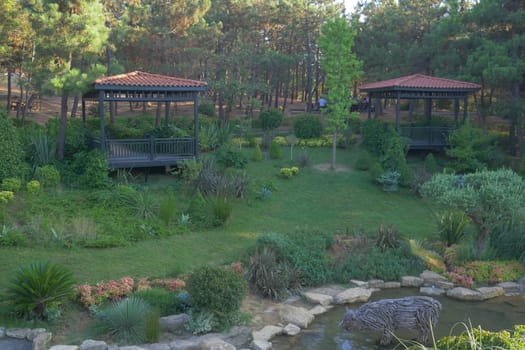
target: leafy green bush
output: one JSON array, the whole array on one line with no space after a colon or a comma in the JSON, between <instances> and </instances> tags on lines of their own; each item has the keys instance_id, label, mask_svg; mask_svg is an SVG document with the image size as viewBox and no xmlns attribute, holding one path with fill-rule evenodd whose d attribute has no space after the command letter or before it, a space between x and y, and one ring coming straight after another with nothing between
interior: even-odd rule
<instances>
[{"instance_id":1,"label":"leafy green bush","mask_svg":"<svg viewBox=\"0 0 525 350\"><path fill-rule=\"evenodd\" d=\"M198 107L198 113L201 114L211 117L215 117L215 105L212 103L206 102L202 102L204 103L200 103Z\"/></svg>"},{"instance_id":2,"label":"leafy green bush","mask_svg":"<svg viewBox=\"0 0 525 350\"><path fill-rule=\"evenodd\" d=\"M32 194L36 194L40 192L40 182L36 180L31 180L26 184L26 188L27 192Z\"/></svg>"},{"instance_id":3,"label":"leafy green bush","mask_svg":"<svg viewBox=\"0 0 525 350\"><path fill-rule=\"evenodd\" d=\"M19 247L28 245L28 240L26 236L22 233L5 225L3 225L0 232L0 246L19 246ZM2 201L0 198L0 204Z\"/></svg>"},{"instance_id":4,"label":"leafy green bush","mask_svg":"<svg viewBox=\"0 0 525 350\"><path fill-rule=\"evenodd\" d=\"M12 199L14 198L14 193L11 191L0 191L0 204L3 203L7 203Z\"/></svg>"},{"instance_id":5,"label":"leafy green bush","mask_svg":"<svg viewBox=\"0 0 525 350\"><path fill-rule=\"evenodd\" d=\"M281 152L281 148L279 144L277 142L273 141L271 142L270 151L270 158L273 159L279 159L282 157Z\"/></svg>"},{"instance_id":6,"label":"leafy green bush","mask_svg":"<svg viewBox=\"0 0 525 350\"><path fill-rule=\"evenodd\" d=\"M356 169L363 171L368 171L371 167L374 161L373 157L371 155L368 151L364 150L362 150L359 154L359 155L354 165Z\"/></svg>"},{"instance_id":7,"label":"leafy green bush","mask_svg":"<svg viewBox=\"0 0 525 350\"><path fill-rule=\"evenodd\" d=\"M69 118L66 131L66 142L64 150L64 159L68 160L73 158L76 153L89 150L87 130L80 118ZM50 148L54 142L55 144L58 137L59 130L60 126L60 120L57 118L48 120L47 125L49 138L48 143ZM135 118L127 118L131 120Z\"/></svg>"},{"instance_id":8,"label":"leafy green bush","mask_svg":"<svg viewBox=\"0 0 525 350\"><path fill-rule=\"evenodd\" d=\"M161 125L163 126L158 126L152 129L147 131L145 134L146 137L163 138L173 138L186 137L189 135L186 131L181 129L174 125Z\"/></svg>"},{"instance_id":9,"label":"leafy green bush","mask_svg":"<svg viewBox=\"0 0 525 350\"><path fill-rule=\"evenodd\" d=\"M465 235L465 230L467 226L471 221L469 217L462 211L446 211L438 216L438 231L440 240L447 246L459 243Z\"/></svg>"},{"instance_id":10,"label":"leafy green bush","mask_svg":"<svg viewBox=\"0 0 525 350\"><path fill-rule=\"evenodd\" d=\"M7 289L6 295L6 299L14 304L14 309L17 315L30 319L49 319L49 315L55 315L62 301L66 299L74 293L74 282L72 273L62 266L54 264L36 262L20 268L14 272Z\"/></svg>"},{"instance_id":11,"label":"leafy green bush","mask_svg":"<svg viewBox=\"0 0 525 350\"><path fill-rule=\"evenodd\" d=\"M217 322L212 312L205 310L195 310L191 309L188 313L190 317L188 322L185 324L185 328L193 334L204 334L212 331Z\"/></svg>"},{"instance_id":12,"label":"leafy green bush","mask_svg":"<svg viewBox=\"0 0 525 350\"><path fill-rule=\"evenodd\" d=\"M525 223L522 217L509 221L503 221L493 227L490 238L490 245L495 248L500 258L507 259L516 259L525 264L525 238L523 234L525 231Z\"/></svg>"},{"instance_id":13,"label":"leafy green bush","mask_svg":"<svg viewBox=\"0 0 525 350\"><path fill-rule=\"evenodd\" d=\"M160 204L159 216L163 222L166 226L170 224L174 218L175 212L175 206L176 202L175 197L172 193L168 193L162 200Z\"/></svg>"},{"instance_id":14,"label":"leafy green bush","mask_svg":"<svg viewBox=\"0 0 525 350\"><path fill-rule=\"evenodd\" d=\"M257 162L262 160L262 153L261 148L259 144L256 144L254 147L254 151L253 151L251 159Z\"/></svg>"},{"instance_id":15,"label":"leafy green bush","mask_svg":"<svg viewBox=\"0 0 525 350\"><path fill-rule=\"evenodd\" d=\"M432 174L437 172L439 169L439 167L435 158L433 154L432 153L428 153L425 158L424 161L424 166L425 170Z\"/></svg>"},{"instance_id":16,"label":"leafy green bush","mask_svg":"<svg viewBox=\"0 0 525 350\"><path fill-rule=\"evenodd\" d=\"M58 186L60 182L60 174L58 170L55 166L51 165L44 165L44 166L36 168L35 173L35 179L38 180L43 188L54 188Z\"/></svg>"},{"instance_id":17,"label":"leafy green bush","mask_svg":"<svg viewBox=\"0 0 525 350\"><path fill-rule=\"evenodd\" d=\"M0 180L12 177L20 178L24 175L22 171L24 155L22 146L15 128L9 119L7 118L5 110L1 109L0 112L0 133L2 136L0 139Z\"/></svg>"},{"instance_id":18,"label":"leafy green bush","mask_svg":"<svg viewBox=\"0 0 525 350\"><path fill-rule=\"evenodd\" d=\"M203 266L192 272L188 278L186 288L191 297L192 305L200 311L209 311L214 317L214 324L213 328L219 330L229 328L239 312L244 297L247 291L247 285L242 275L220 267Z\"/></svg>"},{"instance_id":19,"label":"leafy green bush","mask_svg":"<svg viewBox=\"0 0 525 350\"><path fill-rule=\"evenodd\" d=\"M75 154L69 168L73 171L73 174L69 176L68 183L76 185L81 188L90 189L97 189L106 188L111 184L110 179L108 176L108 165L107 160L103 153L97 150L91 150L93 151L81 152Z\"/></svg>"},{"instance_id":20,"label":"leafy green bush","mask_svg":"<svg viewBox=\"0 0 525 350\"><path fill-rule=\"evenodd\" d=\"M248 162L248 160L244 154L240 149L230 146L223 146L218 149L215 156L217 163L225 168L231 167L235 168L240 169L244 168Z\"/></svg>"},{"instance_id":21,"label":"leafy green bush","mask_svg":"<svg viewBox=\"0 0 525 350\"><path fill-rule=\"evenodd\" d=\"M259 116L260 126L262 130L267 131L271 131L277 129L281 125L283 118L283 113L277 109L267 109L269 110L262 111Z\"/></svg>"},{"instance_id":22,"label":"leafy green bush","mask_svg":"<svg viewBox=\"0 0 525 350\"><path fill-rule=\"evenodd\" d=\"M294 133L298 138L305 139L317 138L322 135L323 127L319 116L310 114L306 114L301 116L300 116L295 120L293 128L294 128Z\"/></svg>"},{"instance_id":23,"label":"leafy green bush","mask_svg":"<svg viewBox=\"0 0 525 350\"><path fill-rule=\"evenodd\" d=\"M488 331L484 330L480 327L474 328L463 323L465 330L464 332L457 336L447 336L438 340L435 346L436 350L447 350L451 349L458 350L477 350L500 349L516 350L525 348L525 326L521 325L515 325L513 331L509 331L505 330L496 332Z\"/></svg>"},{"instance_id":24,"label":"leafy green bush","mask_svg":"<svg viewBox=\"0 0 525 350\"><path fill-rule=\"evenodd\" d=\"M6 191L17 192L20 190L21 186L21 180L16 178L3 178L1 186L2 190Z\"/></svg>"},{"instance_id":25,"label":"leafy green bush","mask_svg":"<svg viewBox=\"0 0 525 350\"><path fill-rule=\"evenodd\" d=\"M225 197L218 196L211 200L211 206L214 218L214 226L220 226L224 225L231 215L233 208L232 203Z\"/></svg>"},{"instance_id":26,"label":"leafy green bush","mask_svg":"<svg viewBox=\"0 0 525 350\"><path fill-rule=\"evenodd\" d=\"M141 298L131 296L131 297L114 302L106 309L98 311L96 314L98 323L102 329L110 334L116 342L124 344L137 344L145 341L146 333L146 322L147 316L151 310L149 304Z\"/></svg>"},{"instance_id":27,"label":"leafy green bush","mask_svg":"<svg viewBox=\"0 0 525 350\"><path fill-rule=\"evenodd\" d=\"M232 124L228 123L221 123L217 121L201 126L201 131L199 136L199 140L202 150L215 150L220 147L227 147L231 146L231 143L234 132L234 128Z\"/></svg>"},{"instance_id":28,"label":"leafy green bush","mask_svg":"<svg viewBox=\"0 0 525 350\"><path fill-rule=\"evenodd\" d=\"M383 122L378 119L367 119L362 125L361 131L363 138L363 144L368 150L372 154L376 156L380 156L383 152L386 142L388 138L388 130L383 123Z\"/></svg>"}]
</instances>

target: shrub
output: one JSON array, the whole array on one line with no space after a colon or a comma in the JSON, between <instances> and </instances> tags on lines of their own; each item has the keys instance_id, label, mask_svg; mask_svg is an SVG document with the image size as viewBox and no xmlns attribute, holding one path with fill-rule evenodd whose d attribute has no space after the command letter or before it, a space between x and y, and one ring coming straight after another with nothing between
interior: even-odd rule
<instances>
[{"instance_id":1,"label":"shrub","mask_svg":"<svg viewBox=\"0 0 525 350\"><path fill-rule=\"evenodd\" d=\"M6 191L17 192L20 190L21 186L21 180L16 178L4 178L2 181L2 187L1 185L2 190Z\"/></svg>"},{"instance_id":2,"label":"shrub","mask_svg":"<svg viewBox=\"0 0 525 350\"><path fill-rule=\"evenodd\" d=\"M370 169L374 161L373 157L372 157L368 151L364 150L362 150L359 154L359 155L355 163L355 168L362 171L366 171Z\"/></svg>"},{"instance_id":3,"label":"shrub","mask_svg":"<svg viewBox=\"0 0 525 350\"><path fill-rule=\"evenodd\" d=\"M26 236L22 233L12 229L5 225L3 225L0 232L0 246L27 246L28 240ZM0 201L1 204L1 198Z\"/></svg>"},{"instance_id":4,"label":"shrub","mask_svg":"<svg viewBox=\"0 0 525 350\"><path fill-rule=\"evenodd\" d=\"M397 230L392 226L380 225L377 231L377 236L375 242L375 246L382 251L384 251L388 249L397 248L400 246L400 243Z\"/></svg>"},{"instance_id":5,"label":"shrub","mask_svg":"<svg viewBox=\"0 0 525 350\"><path fill-rule=\"evenodd\" d=\"M40 182L36 180L30 180L26 185L27 192L31 194L36 194L40 192Z\"/></svg>"},{"instance_id":6,"label":"shrub","mask_svg":"<svg viewBox=\"0 0 525 350\"><path fill-rule=\"evenodd\" d=\"M262 160L262 153L261 148L259 144L256 144L253 151L251 159L257 162Z\"/></svg>"},{"instance_id":7,"label":"shrub","mask_svg":"<svg viewBox=\"0 0 525 350\"><path fill-rule=\"evenodd\" d=\"M447 211L438 216L438 231L440 240L448 247L461 241L465 235L465 230L467 226L471 221L469 217L462 211Z\"/></svg>"},{"instance_id":8,"label":"shrub","mask_svg":"<svg viewBox=\"0 0 525 350\"><path fill-rule=\"evenodd\" d=\"M198 113L201 114L211 117L215 117L215 105L212 103L204 102L198 105Z\"/></svg>"},{"instance_id":9,"label":"shrub","mask_svg":"<svg viewBox=\"0 0 525 350\"><path fill-rule=\"evenodd\" d=\"M74 290L73 288L74 284L72 273L62 266L54 264L36 262L20 268L16 270L8 286L7 293L7 300L13 303L15 312L20 316L31 319L49 319L48 315L56 315L55 311L59 309L61 302L73 294Z\"/></svg>"},{"instance_id":10,"label":"shrub","mask_svg":"<svg viewBox=\"0 0 525 350\"><path fill-rule=\"evenodd\" d=\"M67 176L63 176L63 181L68 184L81 188L90 189L95 189L106 188L111 184L110 179L108 176L108 167L107 160L103 153L97 150L93 150L91 151L83 151L73 155L73 159L64 170L67 172Z\"/></svg>"},{"instance_id":11,"label":"shrub","mask_svg":"<svg viewBox=\"0 0 525 350\"><path fill-rule=\"evenodd\" d=\"M226 168L231 167L235 168L240 169L244 168L248 162L246 156L237 148L229 146L224 146L219 148L215 156L217 163Z\"/></svg>"},{"instance_id":12,"label":"shrub","mask_svg":"<svg viewBox=\"0 0 525 350\"><path fill-rule=\"evenodd\" d=\"M60 182L60 174L56 167L52 165L44 165L44 166L36 168L35 173L35 177L40 183L43 188L54 188L58 186Z\"/></svg>"},{"instance_id":13,"label":"shrub","mask_svg":"<svg viewBox=\"0 0 525 350\"><path fill-rule=\"evenodd\" d=\"M11 191L0 191L0 204L3 203L7 203L12 199L14 198L14 193Z\"/></svg>"},{"instance_id":14,"label":"shrub","mask_svg":"<svg viewBox=\"0 0 525 350\"><path fill-rule=\"evenodd\" d=\"M281 125L283 118L283 113L277 109L267 109L269 110L262 111L259 116L260 124L261 129L265 131L271 131L277 129Z\"/></svg>"},{"instance_id":15,"label":"shrub","mask_svg":"<svg viewBox=\"0 0 525 350\"><path fill-rule=\"evenodd\" d=\"M424 161L424 166L425 170L432 174L437 172L439 168L439 167L435 158L432 153L428 153L425 158Z\"/></svg>"},{"instance_id":16,"label":"shrub","mask_svg":"<svg viewBox=\"0 0 525 350\"><path fill-rule=\"evenodd\" d=\"M20 177L25 174L22 173L24 155L22 146L15 128L11 122L7 117L4 108L0 112L0 133L2 136L0 139L0 180L12 177Z\"/></svg>"},{"instance_id":17,"label":"shrub","mask_svg":"<svg viewBox=\"0 0 525 350\"><path fill-rule=\"evenodd\" d=\"M525 238L523 234L525 231L525 223L521 217L517 219L508 221L504 221L499 224L494 226L490 238L490 245L495 248L500 258L507 259L516 259L525 264Z\"/></svg>"},{"instance_id":18,"label":"shrub","mask_svg":"<svg viewBox=\"0 0 525 350\"><path fill-rule=\"evenodd\" d=\"M365 121L362 125L361 131L363 138L363 144L367 149L371 153L376 156L380 156L384 149L388 136L388 131L383 122L378 119L370 119Z\"/></svg>"},{"instance_id":19,"label":"shrub","mask_svg":"<svg viewBox=\"0 0 525 350\"><path fill-rule=\"evenodd\" d=\"M282 155L281 154L281 148L279 144L275 141L273 141L271 142L270 151L270 158L273 159L280 159Z\"/></svg>"},{"instance_id":20,"label":"shrub","mask_svg":"<svg viewBox=\"0 0 525 350\"><path fill-rule=\"evenodd\" d=\"M397 191L398 189L399 181L400 177L400 173L396 171L388 171L380 175L376 180L377 182L383 185L383 190L387 192Z\"/></svg>"},{"instance_id":21,"label":"shrub","mask_svg":"<svg viewBox=\"0 0 525 350\"><path fill-rule=\"evenodd\" d=\"M107 331L113 338L117 342L125 344L136 344L144 342L146 335L146 315L148 315L151 309L147 302L140 298L133 296L122 300L114 302L105 310L98 311L96 315L99 323L103 330Z\"/></svg>"},{"instance_id":22,"label":"shrub","mask_svg":"<svg viewBox=\"0 0 525 350\"><path fill-rule=\"evenodd\" d=\"M323 127L319 116L315 115L307 114L299 117L295 120L294 125L294 133L298 138L305 139L319 138L322 135Z\"/></svg>"},{"instance_id":23,"label":"shrub","mask_svg":"<svg viewBox=\"0 0 525 350\"><path fill-rule=\"evenodd\" d=\"M159 216L163 222L166 226L170 224L172 221L174 217L175 213L175 206L176 202L175 197L172 193L168 193L163 199L160 205Z\"/></svg>"},{"instance_id":24,"label":"shrub","mask_svg":"<svg viewBox=\"0 0 525 350\"><path fill-rule=\"evenodd\" d=\"M186 306L184 300L178 297L179 293L172 291L167 290L162 288L154 287L155 288L146 289L134 292L132 295L136 297L140 298L144 300L153 308L159 310L161 316L167 316L181 313L186 311Z\"/></svg>"},{"instance_id":25,"label":"shrub","mask_svg":"<svg viewBox=\"0 0 525 350\"><path fill-rule=\"evenodd\" d=\"M265 246L256 250L249 258L248 264L246 272L246 277L252 289L261 296L276 299L281 299L288 293L294 292L301 287L300 280L300 272L289 265L289 263L280 258L273 247Z\"/></svg>"},{"instance_id":26,"label":"shrub","mask_svg":"<svg viewBox=\"0 0 525 350\"><path fill-rule=\"evenodd\" d=\"M435 348L438 350L446 350L450 349L459 350L506 349L512 350L525 348L525 326L521 325L515 325L513 331L508 331L506 330L495 332L484 330L481 327L473 328L472 325L467 326L466 324L462 323L466 331L456 336L447 336L440 339L436 342Z\"/></svg>"},{"instance_id":27,"label":"shrub","mask_svg":"<svg viewBox=\"0 0 525 350\"><path fill-rule=\"evenodd\" d=\"M200 311L208 311L213 315L215 320L214 329L221 328L228 328L240 309L242 301L247 291L246 282L242 275L220 267L203 266L195 270L188 278L186 286L187 290L191 297L192 305Z\"/></svg>"},{"instance_id":28,"label":"shrub","mask_svg":"<svg viewBox=\"0 0 525 350\"><path fill-rule=\"evenodd\" d=\"M196 310L191 309L188 313L190 317L188 322L185 324L185 328L193 334L202 334L210 332L214 329L214 325L218 322L215 319L214 314L208 311Z\"/></svg>"},{"instance_id":29,"label":"shrub","mask_svg":"<svg viewBox=\"0 0 525 350\"><path fill-rule=\"evenodd\" d=\"M233 208L232 203L224 197L217 196L214 200L211 201L211 206L214 218L214 226L220 226L224 225L231 215Z\"/></svg>"}]
</instances>

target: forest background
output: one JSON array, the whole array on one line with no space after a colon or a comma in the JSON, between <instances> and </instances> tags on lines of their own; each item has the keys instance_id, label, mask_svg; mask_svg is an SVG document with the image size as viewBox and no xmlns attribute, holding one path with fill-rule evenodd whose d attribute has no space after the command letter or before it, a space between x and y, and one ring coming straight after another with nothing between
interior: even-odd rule
<instances>
[{"instance_id":1,"label":"forest background","mask_svg":"<svg viewBox=\"0 0 525 350\"><path fill-rule=\"evenodd\" d=\"M244 109L249 112L262 106L286 108L289 103L304 101L309 111L325 90L323 73L319 66L323 54L318 45L322 25L327 19L345 15L357 31L354 49L365 73L353 88L354 97L358 97L358 86L361 82L382 80L415 73L465 80L481 84L482 89L475 97L475 119L483 128L487 127L487 116L495 115L508 119L509 151L511 155L524 155L523 136L525 73L525 5L522 1L497 0L362 0L354 9L345 9L342 2L330 0L5 0L0 3L0 62L8 78L8 106L15 95L20 102L15 117L23 118L33 99L46 94L61 96L61 119L65 125L68 114L75 115L79 98L97 77L137 70L208 81L209 87L208 97L218 106L219 118L226 120L234 109Z\"/></svg>"}]
</instances>

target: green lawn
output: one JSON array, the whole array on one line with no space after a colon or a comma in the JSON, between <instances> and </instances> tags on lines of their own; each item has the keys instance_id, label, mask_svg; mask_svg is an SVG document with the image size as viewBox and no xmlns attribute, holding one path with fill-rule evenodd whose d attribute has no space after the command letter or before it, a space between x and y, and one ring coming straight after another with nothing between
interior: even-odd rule
<instances>
[{"instance_id":1,"label":"green lawn","mask_svg":"<svg viewBox=\"0 0 525 350\"><path fill-rule=\"evenodd\" d=\"M225 227L139 242L123 247L104 249L82 249L1 247L0 262L0 287L4 287L11 271L18 266L34 261L51 261L63 264L73 270L78 282L94 283L100 280L116 279L128 275L136 277L165 277L187 272L196 266L206 263L220 264L235 261L253 244L258 234L265 232L292 232L297 228L307 228L335 232L355 232L359 230L372 235L380 224L394 225L403 236L421 239L433 234L436 229L430 205L405 190L394 193L383 192L380 187L370 181L367 173L353 170L356 150L339 150L338 155L338 164L347 167L348 171L337 172L317 170L313 165L329 162L331 152L326 149L309 150L310 166L291 179L286 180L276 177L280 167L289 165L289 148L283 148L283 160L264 160L258 163L250 162L246 171L254 177L254 183L272 182L276 188L269 197L263 200L249 199L236 202L230 219ZM149 185L156 188L175 182L175 178L151 177ZM297 160L300 151L296 150L294 155Z\"/></svg>"}]
</instances>

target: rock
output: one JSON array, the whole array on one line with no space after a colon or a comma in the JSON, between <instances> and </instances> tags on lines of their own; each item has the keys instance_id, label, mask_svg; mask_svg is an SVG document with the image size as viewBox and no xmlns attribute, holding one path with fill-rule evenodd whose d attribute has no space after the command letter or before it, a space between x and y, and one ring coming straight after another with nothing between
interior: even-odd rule
<instances>
[{"instance_id":1,"label":"rock","mask_svg":"<svg viewBox=\"0 0 525 350\"><path fill-rule=\"evenodd\" d=\"M322 314L328 311L328 309L332 308L332 306L328 306L326 307L319 305L318 305L314 307L310 309L309 308L309 312L315 316L321 314Z\"/></svg>"},{"instance_id":2,"label":"rock","mask_svg":"<svg viewBox=\"0 0 525 350\"><path fill-rule=\"evenodd\" d=\"M324 305L322 306L329 305L333 302L333 297L329 295L324 294L320 294L312 292L305 292L301 294L310 302L310 303Z\"/></svg>"},{"instance_id":3,"label":"rock","mask_svg":"<svg viewBox=\"0 0 525 350\"><path fill-rule=\"evenodd\" d=\"M27 335L29 334L30 330L31 329L21 328L9 328L11 329L7 329L5 333L7 337L18 339L27 339Z\"/></svg>"},{"instance_id":4,"label":"rock","mask_svg":"<svg viewBox=\"0 0 525 350\"><path fill-rule=\"evenodd\" d=\"M447 281L436 281L434 286L442 289L446 290L454 288L454 283Z\"/></svg>"},{"instance_id":5,"label":"rock","mask_svg":"<svg viewBox=\"0 0 525 350\"><path fill-rule=\"evenodd\" d=\"M279 316L280 314L281 320L285 323L292 323L302 328L307 328L310 323L314 320L314 316L307 310L305 308L288 305L284 305L279 311Z\"/></svg>"},{"instance_id":6,"label":"rock","mask_svg":"<svg viewBox=\"0 0 525 350\"><path fill-rule=\"evenodd\" d=\"M125 346L119 347L119 350L147 350L142 347L137 346L133 345L135 346Z\"/></svg>"},{"instance_id":7,"label":"rock","mask_svg":"<svg viewBox=\"0 0 525 350\"><path fill-rule=\"evenodd\" d=\"M186 314L180 314L176 315L172 315L160 318L160 330L164 332L168 332L175 333L184 329L184 325L188 322L189 318L190 317Z\"/></svg>"},{"instance_id":8,"label":"rock","mask_svg":"<svg viewBox=\"0 0 525 350\"><path fill-rule=\"evenodd\" d=\"M373 279L368 281L368 288L384 288L385 281L378 279Z\"/></svg>"},{"instance_id":9,"label":"rock","mask_svg":"<svg viewBox=\"0 0 525 350\"><path fill-rule=\"evenodd\" d=\"M37 328L33 329L29 329L26 335L26 339L31 340L31 341L36 338L39 334L47 332L46 331L46 329L42 328Z\"/></svg>"},{"instance_id":10,"label":"rock","mask_svg":"<svg viewBox=\"0 0 525 350\"><path fill-rule=\"evenodd\" d=\"M100 341L88 339L88 340L83 341L81 345L80 346L80 350L107 350L108 346L104 341Z\"/></svg>"},{"instance_id":11,"label":"rock","mask_svg":"<svg viewBox=\"0 0 525 350\"><path fill-rule=\"evenodd\" d=\"M392 289L399 288L401 287L401 283L396 281L388 281L390 282L385 282L383 288L388 289Z\"/></svg>"},{"instance_id":12,"label":"rock","mask_svg":"<svg viewBox=\"0 0 525 350\"><path fill-rule=\"evenodd\" d=\"M516 295L520 294L520 286L518 283L514 282L502 282L497 285L498 287L502 287L504 290L504 295L509 296ZM1 334L1 330L0 332Z\"/></svg>"},{"instance_id":13,"label":"rock","mask_svg":"<svg viewBox=\"0 0 525 350\"><path fill-rule=\"evenodd\" d=\"M220 337L225 341L233 345L238 348L250 342L252 338L251 339L251 334L252 330L246 326L235 326L230 329L227 335Z\"/></svg>"},{"instance_id":14,"label":"rock","mask_svg":"<svg viewBox=\"0 0 525 350\"><path fill-rule=\"evenodd\" d=\"M351 280L350 282L357 287L366 288L370 287L368 286L368 282L357 280Z\"/></svg>"},{"instance_id":15,"label":"rock","mask_svg":"<svg viewBox=\"0 0 525 350\"><path fill-rule=\"evenodd\" d=\"M145 349L146 350L170 350L170 348L169 344L165 343L154 343L152 344L141 344L140 347Z\"/></svg>"},{"instance_id":16,"label":"rock","mask_svg":"<svg viewBox=\"0 0 525 350\"><path fill-rule=\"evenodd\" d=\"M199 345L200 341L197 339L193 339L189 340L176 340L170 343L169 345L171 350L200 350L200 346Z\"/></svg>"},{"instance_id":17,"label":"rock","mask_svg":"<svg viewBox=\"0 0 525 350\"><path fill-rule=\"evenodd\" d=\"M259 340L254 340L251 344L251 348L254 350L270 350L272 347L272 343L270 342Z\"/></svg>"},{"instance_id":18,"label":"rock","mask_svg":"<svg viewBox=\"0 0 525 350\"><path fill-rule=\"evenodd\" d=\"M268 341L277 335L282 334L284 328L272 325L268 325L261 329L262 330L252 332L252 339L255 340L261 340Z\"/></svg>"},{"instance_id":19,"label":"rock","mask_svg":"<svg viewBox=\"0 0 525 350\"><path fill-rule=\"evenodd\" d=\"M445 294L446 292L444 289L435 287L420 287L420 288L419 292L424 295L433 296L440 296Z\"/></svg>"},{"instance_id":20,"label":"rock","mask_svg":"<svg viewBox=\"0 0 525 350\"><path fill-rule=\"evenodd\" d=\"M500 296L504 295L504 289L501 287L481 287L476 289L477 291L481 293L481 300L486 300L494 298Z\"/></svg>"},{"instance_id":21,"label":"rock","mask_svg":"<svg viewBox=\"0 0 525 350\"><path fill-rule=\"evenodd\" d=\"M51 341L52 337L52 333L44 331L37 330L37 332L31 334L33 345L33 349L31 350L47 350L48 348L48 343Z\"/></svg>"},{"instance_id":22,"label":"rock","mask_svg":"<svg viewBox=\"0 0 525 350\"><path fill-rule=\"evenodd\" d=\"M300 333L301 329L297 326L293 324L287 324L283 329L283 334L290 336L294 336Z\"/></svg>"},{"instance_id":23,"label":"rock","mask_svg":"<svg viewBox=\"0 0 525 350\"><path fill-rule=\"evenodd\" d=\"M447 279L443 276L435 272L428 270L426 270L421 273L419 277L423 279L424 280L424 284L429 285L435 285L439 282L447 281Z\"/></svg>"},{"instance_id":24,"label":"rock","mask_svg":"<svg viewBox=\"0 0 525 350\"><path fill-rule=\"evenodd\" d=\"M447 290L446 294L448 297L460 300L469 301L477 301L481 300L481 293L478 291L462 287L456 287L451 289Z\"/></svg>"},{"instance_id":25,"label":"rock","mask_svg":"<svg viewBox=\"0 0 525 350\"><path fill-rule=\"evenodd\" d=\"M372 290L358 287L354 288L350 288L340 293L334 297L334 303L339 304L351 303L358 302L367 302L370 297L372 293Z\"/></svg>"},{"instance_id":26,"label":"rock","mask_svg":"<svg viewBox=\"0 0 525 350\"><path fill-rule=\"evenodd\" d=\"M5 335L5 329L4 327L0 327L0 338L3 338Z\"/></svg>"},{"instance_id":27,"label":"rock","mask_svg":"<svg viewBox=\"0 0 525 350\"><path fill-rule=\"evenodd\" d=\"M424 281L422 278L414 276L404 276L402 277L401 278L401 286L404 287L419 287L423 285Z\"/></svg>"},{"instance_id":28,"label":"rock","mask_svg":"<svg viewBox=\"0 0 525 350\"><path fill-rule=\"evenodd\" d=\"M345 290L346 289L338 285L335 286L329 286L321 287L310 290L308 291L310 292L318 294L330 295L330 296L334 297L341 292Z\"/></svg>"},{"instance_id":29,"label":"rock","mask_svg":"<svg viewBox=\"0 0 525 350\"><path fill-rule=\"evenodd\" d=\"M79 350L79 346L75 345L55 345L51 347L50 346L49 350Z\"/></svg>"},{"instance_id":30,"label":"rock","mask_svg":"<svg viewBox=\"0 0 525 350\"><path fill-rule=\"evenodd\" d=\"M525 276L524 276L517 282L520 286L520 292L521 294L525 294Z\"/></svg>"},{"instance_id":31,"label":"rock","mask_svg":"<svg viewBox=\"0 0 525 350\"><path fill-rule=\"evenodd\" d=\"M217 337L213 337L215 338L204 339L200 344L200 350L236 350L235 346L232 345Z\"/></svg>"}]
</instances>

